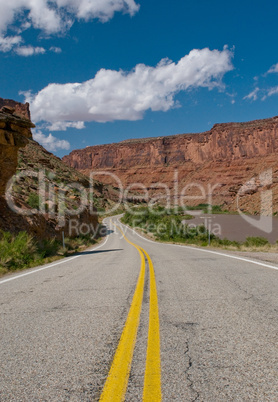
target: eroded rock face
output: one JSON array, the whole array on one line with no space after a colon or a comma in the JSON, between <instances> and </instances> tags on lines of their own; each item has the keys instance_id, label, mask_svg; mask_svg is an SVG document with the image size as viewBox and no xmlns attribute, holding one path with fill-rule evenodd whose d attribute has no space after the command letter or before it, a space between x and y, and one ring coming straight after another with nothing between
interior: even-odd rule
<instances>
[{"instance_id":1,"label":"eroded rock face","mask_svg":"<svg viewBox=\"0 0 278 402\"><path fill-rule=\"evenodd\" d=\"M189 161L197 165L211 162L230 161L269 155L277 151L278 147L278 116L271 119L259 120L246 123L239 123L217 124L208 132L197 134L184 134L172 136L137 140L125 141L120 143L88 147L82 150L75 150L69 155L64 157L63 160L70 165L80 170L91 169L104 169L108 168L117 169L140 167L159 167L183 165Z\"/></svg>"},{"instance_id":2,"label":"eroded rock face","mask_svg":"<svg viewBox=\"0 0 278 402\"><path fill-rule=\"evenodd\" d=\"M14 174L16 172L18 157L18 150L22 147L26 146L28 142L28 138L32 138L31 128L35 127L27 116L30 116L29 108L28 104L24 105L20 104L10 103L12 106L3 105L5 100L0 98L0 176L0 196L4 195L6 186L9 180ZM21 114L16 114L17 110Z\"/></svg>"},{"instance_id":3,"label":"eroded rock face","mask_svg":"<svg viewBox=\"0 0 278 402\"><path fill-rule=\"evenodd\" d=\"M3 107L7 107L15 110L15 114L26 119L31 120L31 116L30 112L29 103L22 104L13 100L0 98L0 109Z\"/></svg>"},{"instance_id":4,"label":"eroded rock face","mask_svg":"<svg viewBox=\"0 0 278 402\"><path fill-rule=\"evenodd\" d=\"M63 158L64 162L86 174L103 171L114 173L119 177L125 187L133 183L142 183L152 192L160 193L162 188L154 190L155 183L162 182L173 192L175 185L175 172L178 172L179 187L177 191L179 197L182 190L191 183L196 183L202 186L218 186L213 190L214 204L225 204L228 209L237 210L236 199L238 191L244 183L254 176L258 177L266 169L271 168L273 173L274 199L278 198L278 188L274 181L278 171L277 153L278 149L278 116L273 118L242 123L217 124L208 132L197 134L184 134L164 137L125 141L120 143L88 147L81 150L76 150ZM264 190L263 186L258 185L252 194L247 192L240 197L242 208L253 212L258 211L260 203L260 191ZM188 200L187 204L196 204L207 201L193 198ZM199 195L196 187L188 190L187 195ZM109 176L103 176L102 180L107 183L116 185Z\"/></svg>"},{"instance_id":5,"label":"eroded rock face","mask_svg":"<svg viewBox=\"0 0 278 402\"><path fill-rule=\"evenodd\" d=\"M12 232L26 231L37 239L43 239L56 237L60 239L63 231L66 236L78 236L77 230L71 233L70 226L72 220L77 221L76 228L85 224L94 229L98 228L98 220L96 208L92 211L87 208L78 214L74 212L79 207L80 201L75 193L68 194L67 205L72 214L65 214L63 224L60 220L56 208L52 214L46 209L42 213L37 206L34 214L24 213L33 208L29 201L30 196L38 197L39 192L38 183L38 172L48 172L50 178L46 184L53 187L55 183L55 176L61 184L78 183L86 188L90 186L86 177L68 167L58 158L47 151L32 139L31 127L35 127L30 120L29 104L24 105L10 100L0 99L0 230ZM16 180L12 188L10 199L6 197L6 188L9 181L16 172L30 172L31 175L27 174ZM13 200L8 206L7 199ZM17 160L20 153L20 161Z\"/></svg>"}]
</instances>

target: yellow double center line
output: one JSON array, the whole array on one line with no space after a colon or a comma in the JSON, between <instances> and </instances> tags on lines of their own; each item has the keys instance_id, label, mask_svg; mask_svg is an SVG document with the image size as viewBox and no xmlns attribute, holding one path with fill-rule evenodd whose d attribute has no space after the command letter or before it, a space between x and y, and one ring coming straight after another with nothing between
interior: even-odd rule
<instances>
[{"instance_id":1,"label":"yellow double center line","mask_svg":"<svg viewBox=\"0 0 278 402\"><path fill-rule=\"evenodd\" d=\"M161 401L161 382L160 349L159 317L157 291L156 286L154 267L151 259L147 252L142 248L128 240L120 228L116 226L121 232L125 240L137 249L141 258L141 269L133 298L126 322L108 375L100 400L103 402L109 401L113 402L124 401L126 391L130 372L140 318L144 290L145 268L145 255L148 261L150 277L150 298L149 319L148 340L146 360L146 365L144 381L143 398L143 402L157 402Z\"/></svg>"}]
</instances>

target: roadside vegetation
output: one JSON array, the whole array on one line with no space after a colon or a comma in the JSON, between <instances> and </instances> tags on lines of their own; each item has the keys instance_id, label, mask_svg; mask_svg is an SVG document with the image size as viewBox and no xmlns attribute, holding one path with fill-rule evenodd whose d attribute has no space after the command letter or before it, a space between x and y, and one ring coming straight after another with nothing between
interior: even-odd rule
<instances>
[{"instance_id":1,"label":"roadside vegetation","mask_svg":"<svg viewBox=\"0 0 278 402\"><path fill-rule=\"evenodd\" d=\"M229 210L223 209L223 206L221 205L211 205L202 203L195 206L186 206L186 209L189 211L194 211L198 210L198 211L202 210L204 214L236 214L236 212L230 212Z\"/></svg>"},{"instance_id":2,"label":"roadside vegetation","mask_svg":"<svg viewBox=\"0 0 278 402\"><path fill-rule=\"evenodd\" d=\"M222 239L209 232L204 225L196 226L190 224L190 220L192 216L188 215L181 209L172 209L166 210L161 207L155 207L152 211L145 207L140 207L125 213L121 221L133 228L141 230L145 235L158 241L194 245L205 247L209 246L219 248L230 250L245 251L278 251L278 242L274 245L270 244L267 239L260 237L247 237L244 242L234 241L226 239Z\"/></svg>"},{"instance_id":3,"label":"roadside vegetation","mask_svg":"<svg viewBox=\"0 0 278 402\"><path fill-rule=\"evenodd\" d=\"M81 235L74 238L65 238L65 248L63 247L62 240L54 239L46 239L38 241L36 239L26 232L21 232L17 234L14 234L0 230L0 276L10 272L40 265L46 264L81 251L98 242L99 234L94 239L91 234L84 236ZM105 213L105 209L98 208L102 213L99 217L100 226L99 227L99 232L101 231L102 227L101 223L104 218L117 214L121 214L125 211L124 206L120 206L117 210L112 213ZM31 208L39 208L39 199L35 194L31 193L28 199L28 203Z\"/></svg>"},{"instance_id":4,"label":"roadside vegetation","mask_svg":"<svg viewBox=\"0 0 278 402\"><path fill-rule=\"evenodd\" d=\"M151 211L147 206L141 206L131 207L127 213L123 205L112 213L107 213L103 210L103 215L99 216L100 223L106 217L118 214L124 214L122 222L132 227L140 230L147 236L161 242L178 243L206 247L209 245L212 247L240 251L278 251L278 242L274 245L270 244L267 239L260 237L247 237L244 242L233 241L226 239L221 239L208 231L204 225L196 226L190 225L190 221L193 217L181 208L169 209L159 206L154 207ZM98 238L94 239L91 235L81 236L74 238L65 238L65 247L63 247L62 240L54 239L37 240L26 232L21 232L17 234L13 234L9 232L0 231L0 276L10 272L49 263L81 251L90 246L98 242ZM195 207L188 207L187 210L202 210L206 213L209 207L207 204L200 204ZM219 206L212 206L212 213L227 213ZM38 200L32 196L28 199L31 207L36 208Z\"/></svg>"},{"instance_id":5,"label":"roadside vegetation","mask_svg":"<svg viewBox=\"0 0 278 402\"><path fill-rule=\"evenodd\" d=\"M111 206L109 209L102 209L98 208L98 218L101 223L102 221L102 220L111 216L119 215L125 213L126 210L124 205L120 204L116 209L112 211L112 210ZM113 208L113 205L112 206Z\"/></svg>"},{"instance_id":6,"label":"roadside vegetation","mask_svg":"<svg viewBox=\"0 0 278 402\"><path fill-rule=\"evenodd\" d=\"M77 252L81 251L97 242L96 238L92 240L92 236L80 236L76 238L65 238L65 248L63 248L62 242L56 239L37 241L26 232L21 232L15 235L8 232L0 231L0 276L12 271L18 270L45 264L70 255Z\"/></svg>"}]
</instances>

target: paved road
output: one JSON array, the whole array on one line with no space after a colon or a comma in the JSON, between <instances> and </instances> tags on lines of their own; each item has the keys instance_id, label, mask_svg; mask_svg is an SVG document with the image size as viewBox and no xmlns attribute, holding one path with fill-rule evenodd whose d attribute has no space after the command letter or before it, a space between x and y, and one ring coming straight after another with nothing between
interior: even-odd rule
<instances>
[{"instance_id":1,"label":"paved road","mask_svg":"<svg viewBox=\"0 0 278 402\"><path fill-rule=\"evenodd\" d=\"M125 397L125 401L141 401L147 383L146 366L147 347L154 353L157 341L150 343L149 326L156 312L150 307L150 289L153 289L151 305L155 306L155 293L150 272L150 260L153 264L158 297L162 401L278 401L278 271L268 267L214 253L209 253L192 248L152 243L125 229L127 238L110 222L111 230L105 242L96 250L85 252L77 258L64 260L41 270L32 269L0 280L1 342L0 365L0 401L86 401L99 400L108 381L110 368L115 362L115 353L124 337L122 333L136 293L144 260L146 270L142 296L141 315ZM158 367L160 362L151 355L150 365ZM150 258L140 256L138 248L147 253ZM160 400L159 394L157 398L144 397L146 401Z\"/></svg>"}]
</instances>

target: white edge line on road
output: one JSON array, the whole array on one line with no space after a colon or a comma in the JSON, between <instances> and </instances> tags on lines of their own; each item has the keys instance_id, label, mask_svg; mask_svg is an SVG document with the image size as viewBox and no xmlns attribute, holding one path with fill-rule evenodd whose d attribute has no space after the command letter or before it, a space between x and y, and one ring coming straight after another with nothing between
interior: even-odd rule
<instances>
[{"instance_id":1,"label":"white edge line on road","mask_svg":"<svg viewBox=\"0 0 278 402\"><path fill-rule=\"evenodd\" d=\"M15 276L0 281L0 285L22 277L36 273L40 271L48 269L53 267L59 265L66 263L83 256L83 254L79 254L81 255L73 256L75 257L66 258L60 261L61 262L54 263L50 265L44 266L40 268ZM89 249L89 251L93 251L98 249L104 246L106 243L108 239L109 235L107 235L105 241L101 244L98 246L91 249Z\"/></svg>"},{"instance_id":2,"label":"white edge line on road","mask_svg":"<svg viewBox=\"0 0 278 402\"><path fill-rule=\"evenodd\" d=\"M196 251L196 250L207 253L215 254L221 256L223 256L229 258L243 261L247 262L261 266L268 268L275 269L273 270L278 270L278 267L276 266L271 265L252 260L246 258L234 256L227 254L214 251L210 250L205 250L197 247L193 247L184 245L180 245L165 243L161 243L150 240L144 237L138 233L138 232L119 221L119 217L117 220L119 223L135 233L141 238L151 243L157 244L161 244L169 246L179 247L191 249Z\"/></svg>"}]
</instances>

